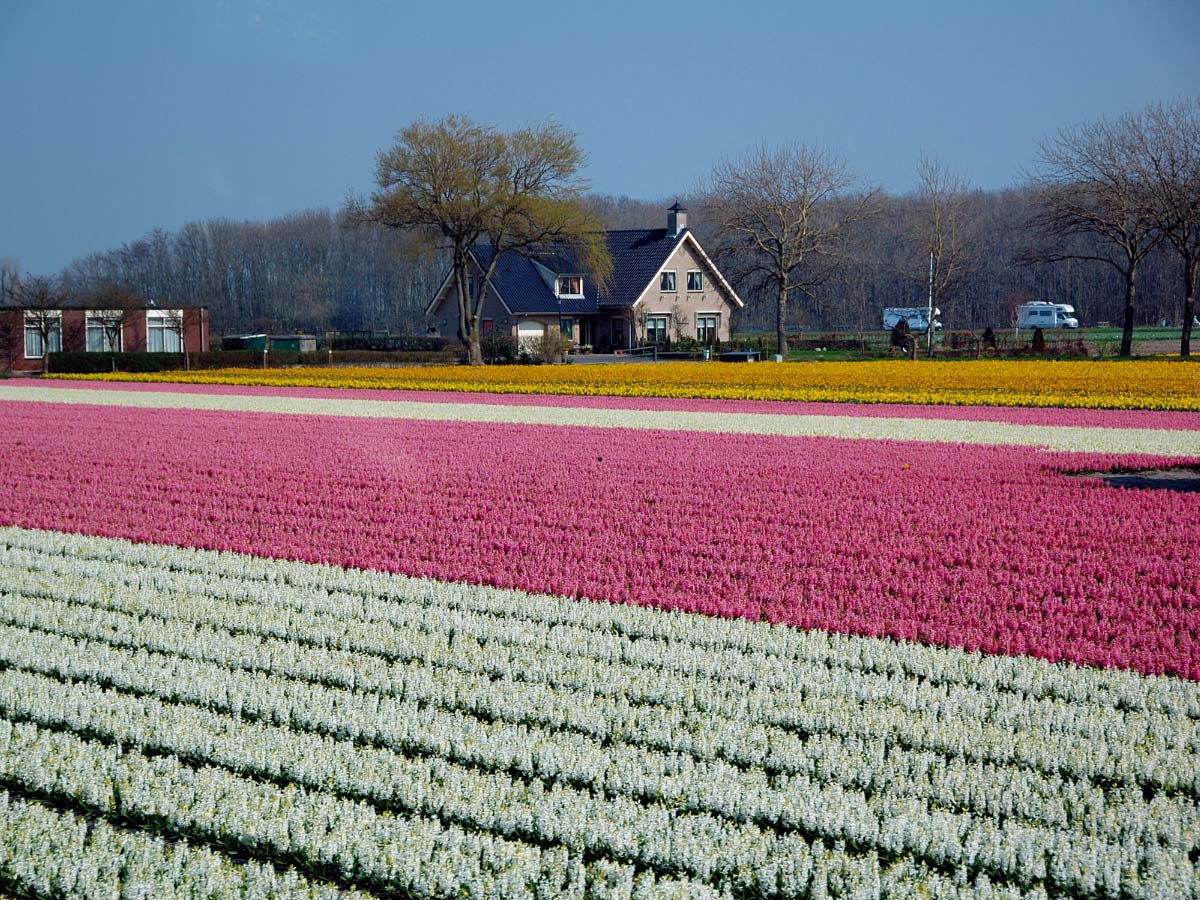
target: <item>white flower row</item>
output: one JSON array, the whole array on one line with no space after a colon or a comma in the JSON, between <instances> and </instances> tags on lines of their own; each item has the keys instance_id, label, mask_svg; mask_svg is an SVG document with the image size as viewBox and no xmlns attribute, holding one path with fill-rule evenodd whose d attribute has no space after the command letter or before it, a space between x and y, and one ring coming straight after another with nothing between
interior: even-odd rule
<instances>
[{"instance_id":1,"label":"white flower row","mask_svg":"<svg viewBox=\"0 0 1200 900\"><path fill-rule=\"evenodd\" d=\"M165 823L171 831L230 845L244 853L266 853L296 860L337 879L434 898L584 897L611 900L700 900L730 896L688 879L660 879L606 859L589 862L565 849L540 849L452 828L439 828L429 820L378 813L366 805L295 787L258 782L217 768L194 768L171 756L150 757L26 724L0 723L0 780L104 814ZM876 856L854 857L835 847L816 844L812 852L782 862L773 884L764 884L762 896L912 897L915 892L933 898L1044 898L1045 891L992 885L985 875L971 883L920 869L907 860L884 869ZM795 869L803 870L803 885L794 892L787 886Z\"/></svg>"},{"instance_id":2,"label":"white flower row","mask_svg":"<svg viewBox=\"0 0 1200 900\"><path fill-rule=\"evenodd\" d=\"M595 635L612 635L631 639L613 647L618 659L629 653L641 661L722 679L739 678L750 684L777 683L781 689L794 689L794 681L771 681L788 675L784 662L807 662L886 676L911 676L935 684L976 686L990 692L1011 692L1035 698L1052 697L1085 704L1200 718L1200 685L1167 677L1146 677L1132 672L1092 669L1041 661L813 631L720 618L668 612L636 606L574 601L559 597L321 565L258 558L234 553L196 550L9 527L0 529L0 551L28 550L41 559L59 556L73 570L96 560L110 579L119 571L135 585L149 578L151 587L221 595L220 590L230 591L229 598L330 614L352 620L392 621L393 609L409 604L427 608L480 612L535 624L580 626ZM681 648L704 647L706 657L675 659ZM162 578L185 578L184 582L159 583ZM739 651L742 657L725 655L726 650Z\"/></svg>"},{"instance_id":3,"label":"white flower row","mask_svg":"<svg viewBox=\"0 0 1200 900\"><path fill-rule=\"evenodd\" d=\"M674 880L663 893L656 890L657 878L608 861L589 865L565 848L543 848L442 824L429 818L381 813L368 804L288 785L257 781L216 767L194 768L171 756L149 756L27 724L0 723L0 780L28 791L69 800L90 811L148 823L163 822L174 832L206 841L230 843L243 852L293 859L318 872L338 880L433 898L460 896L506 898L594 896L593 885L615 882L639 886L642 897L685 895L702 900L722 895L696 881Z\"/></svg>"},{"instance_id":4,"label":"white flower row","mask_svg":"<svg viewBox=\"0 0 1200 900\"><path fill-rule=\"evenodd\" d=\"M5 399L153 409L191 409L390 419L620 428L909 441L1034 446L1064 450L1159 455L1200 455L1200 441L1195 431L1019 424L1010 422L892 417L696 411L673 410L668 414L653 410L458 402L425 402L391 398L381 400L176 392L167 390L148 392L35 386L0 382L0 403Z\"/></svg>"},{"instance_id":5,"label":"white flower row","mask_svg":"<svg viewBox=\"0 0 1200 900\"><path fill-rule=\"evenodd\" d=\"M728 650L719 655L703 644L688 655L705 669L682 671L671 667L691 645L679 640L633 639L574 624L548 623L489 612L442 608L432 617L428 603L408 601L382 602L343 593L312 592L278 584L265 591L258 581L92 563L71 567L69 574L113 585L114 595L104 600L105 607L169 618L175 617L243 630L252 626L257 633L292 638L297 619L306 622L308 642L437 663L501 676L513 670L587 691L738 716L758 715L764 723L788 725L787 710L816 696L850 696L860 702L901 704L915 714L935 707L942 717L968 716L1005 727L1070 732L1093 742L1119 731L1130 741L1168 747L1200 741L1200 721L1155 710L1121 710L1108 703L1084 703L892 674L882 675L806 659L780 659L773 655ZM468 653L461 638L476 640L482 649L501 645L506 655L499 668L481 669L481 653ZM27 554L12 566L64 574L65 560L33 559ZM157 599L164 592L184 601L165 611ZM675 676L664 682L655 669L670 669ZM446 647L445 634L453 630L456 646ZM658 659L638 663L635 657L652 654ZM387 629L381 644L379 624ZM751 680L738 679L739 669Z\"/></svg>"},{"instance_id":6,"label":"white flower row","mask_svg":"<svg viewBox=\"0 0 1200 900\"><path fill-rule=\"evenodd\" d=\"M660 879L607 859L584 864L579 854L563 848L545 850L451 827L442 829L428 819L376 812L367 805L290 785L282 787L253 780L216 768L194 768L172 756L150 757L27 724L0 723L0 781L57 798L69 798L91 811L134 819L166 822L173 831L228 844L245 853L267 853L296 860L334 878L393 889L401 887L422 896L495 897L529 896L530 877L539 896L635 897L717 897L717 892L690 879ZM794 852L763 871L756 896L823 896L837 883L852 896L879 896L881 886L891 884L903 891L883 889L884 896L908 897L912 880L937 897L955 880L953 897L1040 897L1041 888L1028 892L1010 885L994 887L984 875L971 886L903 860L884 869L876 855L849 855L836 846L798 842ZM719 848L712 834L676 835L698 853ZM444 797L440 780L424 786ZM336 760L316 758L311 766L335 764ZM629 842L647 841L644 835L631 833ZM272 753L254 745L248 751ZM378 770L366 773L387 780Z\"/></svg>"},{"instance_id":7,"label":"white flower row","mask_svg":"<svg viewBox=\"0 0 1200 900\"><path fill-rule=\"evenodd\" d=\"M738 821L766 821L811 829L823 827L792 808L797 794L853 788L851 796L870 795L874 804L921 798L939 808L962 810L1001 821L1012 817L1118 841L1133 837L1178 845L1200 832L1200 813L1188 798L1160 796L1147 803L1140 789L1110 790L1013 768L1003 768L832 736L810 738L789 761L794 775L770 778L760 769L654 751L618 740L608 744L568 731L522 723L489 722L426 705L430 700L447 704L429 670L410 673L407 684L416 687L420 702L324 686L256 672L231 671L214 664L145 650L133 651L87 640L71 627L69 607L47 616L25 617L28 622L67 631L76 639L0 626L0 662L33 671L102 683L167 700L189 702L324 734L378 742L402 752L437 753L466 764L521 771L526 777L560 780L614 794L628 794L695 810L707 810ZM244 664L263 652L267 657L283 655L233 636L223 650ZM494 685L473 692L499 702L510 686ZM462 700L463 688L450 682L439 687ZM23 602L10 603L7 615L21 617ZM178 636L174 644L186 648L192 636Z\"/></svg>"},{"instance_id":8,"label":"white flower row","mask_svg":"<svg viewBox=\"0 0 1200 900\"><path fill-rule=\"evenodd\" d=\"M439 760L411 759L392 752L237 721L188 706L174 706L81 685L70 685L10 670L0 673L0 708L7 713L132 744L317 787L329 787L390 806L449 817L454 821L504 834L610 854L673 871L685 870L702 879L731 878L739 888L761 890L763 884L779 884L786 897L803 891L808 869L795 870L808 856L808 844L798 837L695 813L681 813L623 798L605 798L567 787L517 781L501 772L483 773ZM1088 891L1103 887L1107 896L1119 896L1123 882L1128 896L1150 896L1128 888L1150 872L1154 883L1176 883L1189 874L1186 849L1163 847L1156 840L1107 843L1084 835L943 813L918 800L893 797L867 799L856 792L791 778L765 809L773 821L831 840L847 840L885 853L907 855L936 866L968 866L1027 884L1044 880ZM420 728L434 745L449 750L463 738L423 721ZM210 691L235 706L255 705L229 688L217 672ZM532 736L517 734L506 750L510 759L528 751ZM733 800L740 793L709 781L692 782ZM141 689L156 676L150 663ZM187 680L198 686L205 679L193 672ZM296 719L296 707L275 714ZM543 752L535 740L529 753ZM34 646L31 655L48 649Z\"/></svg>"},{"instance_id":9,"label":"white flower row","mask_svg":"<svg viewBox=\"0 0 1200 900\"><path fill-rule=\"evenodd\" d=\"M249 861L238 864L207 848L115 828L102 821L86 820L19 799L0 789L0 886L7 883L22 896L53 898L70 897L85 900L111 900L115 898L174 898L178 900L210 900L216 896L263 900L366 900L367 894L313 883L291 869L281 870L268 863Z\"/></svg>"},{"instance_id":10,"label":"white flower row","mask_svg":"<svg viewBox=\"0 0 1200 900\"><path fill-rule=\"evenodd\" d=\"M884 741L995 765L1033 767L1047 774L1200 793L1194 723L1179 717L1132 717L1129 729L1120 729L1104 716L1083 735L1042 728L1036 721L1022 727L992 722L994 705L983 696L977 704L933 703L930 710L858 697L826 673L827 695L800 693L797 698L751 696L759 705L703 703L692 709L669 702L631 703L626 696L606 696L593 684L559 688L552 678L530 679L542 667L538 655L514 660L509 650L455 637L451 645L444 635L399 630L376 623L343 623L296 615L272 624L272 611L245 604L222 610L219 601L173 593L169 611L152 592L121 592L91 601L101 608L50 607L37 614L38 604L9 602L0 619L49 628L75 627L74 636L107 639L109 634L125 634L131 645L218 661L434 702L438 696L451 697L451 705L511 721L565 725L595 737L636 742L663 749L790 772L805 771L803 734L834 734L868 741ZM70 600L96 591L96 580L13 573L12 584ZM202 645L193 622L206 623L212 618L223 627L251 633L243 637L215 630ZM454 661L474 660L473 668L511 681L503 692L494 691L492 678L454 669ZM325 644L345 645L348 631L370 652L324 650ZM262 633L283 641L304 640L301 646L260 647ZM691 676L673 692L694 695L705 687ZM380 657L391 649L417 662L400 666ZM111 608L134 610L134 618L123 618ZM659 672L658 684L671 683L671 673ZM181 646L178 634L189 636ZM523 681L510 680L519 671Z\"/></svg>"}]
</instances>

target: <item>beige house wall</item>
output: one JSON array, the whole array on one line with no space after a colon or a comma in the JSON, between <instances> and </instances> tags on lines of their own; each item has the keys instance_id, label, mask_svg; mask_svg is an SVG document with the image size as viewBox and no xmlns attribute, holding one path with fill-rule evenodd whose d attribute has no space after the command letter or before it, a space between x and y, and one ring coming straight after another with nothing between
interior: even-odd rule
<instances>
[{"instance_id":1,"label":"beige house wall","mask_svg":"<svg viewBox=\"0 0 1200 900\"><path fill-rule=\"evenodd\" d=\"M682 337L696 337L696 318L699 313L719 313L718 336L721 341L729 341L731 316L736 303L720 284L711 269L689 243L685 240L672 254L659 271L676 270L676 289L674 293L661 292L658 274L642 297L636 317L640 338L645 336L644 317L657 314L671 316L669 332L673 340L677 336L676 317L682 320ZM687 292L687 274L688 270L699 270L704 274L703 292Z\"/></svg>"}]
</instances>

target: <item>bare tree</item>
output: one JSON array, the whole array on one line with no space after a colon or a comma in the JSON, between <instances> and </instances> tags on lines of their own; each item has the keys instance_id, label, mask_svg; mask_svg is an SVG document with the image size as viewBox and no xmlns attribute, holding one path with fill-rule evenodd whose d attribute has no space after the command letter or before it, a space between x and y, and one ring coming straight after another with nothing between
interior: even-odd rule
<instances>
[{"instance_id":1,"label":"bare tree","mask_svg":"<svg viewBox=\"0 0 1200 900\"><path fill-rule=\"evenodd\" d=\"M949 169L934 156L921 156L917 165L918 185L908 231L910 245L916 251L914 260L910 260L907 274L925 287L929 307L938 308L960 291L972 272L974 253L970 223L970 187L966 177ZM934 314L931 308L929 317L928 352L933 355Z\"/></svg>"},{"instance_id":2,"label":"bare tree","mask_svg":"<svg viewBox=\"0 0 1200 900\"><path fill-rule=\"evenodd\" d=\"M19 281L15 289L16 302L23 312L25 329L34 329L40 343L43 375L49 371L49 354L57 348L61 350L63 294L60 286L56 280L44 277L29 277Z\"/></svg>"},{"instance_id":3,"label":"bare tree","mask_svg":"<svg viewBox=\"0 0 1200 900\"><path fill-rule=\"evenodd\" d=\"M707 200L719 218L720 256L733 277L750 289L774 292L778 354L787 354L786 326L790 304L801 294L812 297L814 288L824 281L838 255L839 245L849 225L875 213L878 190L861 188L843 159L822 149L803 144L785 144L775 148L761 145L740 158L726 159L716 164L709 183Z\"/></svg>"},{"instance_id":4,"label":"bare tree","mask_svg":"<svg viewBox=\"0 0 1200 900\"><path fill-rule=\"evenodd\" d=\"M1119 354L1123 357L1131 356L1137 280L1140 265L1163 239L1154 217L1146 183L1140 174L1138 160L1140 122L1137 117L1128 115L1112 122L1103 119L1060 130L1057 135L1040 143L1039 165L1031 180L1039 198L1040 210L1033 218L1033 226L1045 238L1058 241L1060 249L1026 255L1026 262L1060 262L1068 260L1083 260L1102 263L1114 269L1124 281L1123 331ZM1083 239L1079 246L1072 246L1073 239Z\"/></svg>"},{"instance_id":5,"label":"bare tree","mask_svg":"<svg viewBox=\"0 0 1200 900\"><path fill-rule=\"evenodd\" d=\"M1148 191L1152 222L1161 234L1165 245L1173 249L1182 263L1184 298L1180 350L1181 357L1189 357L1193 322L1196 311L1195 298L1200 270L1200 97L1165 104L1150 104L1139 119L1139 127L1134 135L1140 140L1135 158L1139 176Z\"/></svg>"},{"instance_id":6,"label":"bare tree","mask_svg":"<svg viewBox=\"0 0 1200 900\"><path fill-rule=\"evenodd\" d=\"M611 270L600 219L581 202L585 185L578 174L585 160L573 133L556 124L543 124L505 133L454 114L434 122L418 121L401 130L393 147L377 156L377 188L369 205L359 208L363 219L390 227L419 230L439 237L452 260L458 303L457 334L467 344L471 365L483 365L480 322L487 292L499 261L505 253L531 254L552 245L575 250L582 264L602 285ZM483 270L481 279L470 278L476 258ZM474 254L485 243L490 254L481 259Z\"/></svg>"},{"instance_id":7,"label":"bare tree","mask_svg":"<svg viewBox=\"0 0 1200 900\"><path fill-rule=\"evenodd\" d=\"M98 318L102 336L101 349L108 348L112 370L116 371L116 354L131 349L124 346L124 335L126 324L145 307L145 301L140 297L120 284L111 283L103 286L89 299L89 305L95 307L95 311L89 313L89 319Z\"/></svg>"}]
</instances>

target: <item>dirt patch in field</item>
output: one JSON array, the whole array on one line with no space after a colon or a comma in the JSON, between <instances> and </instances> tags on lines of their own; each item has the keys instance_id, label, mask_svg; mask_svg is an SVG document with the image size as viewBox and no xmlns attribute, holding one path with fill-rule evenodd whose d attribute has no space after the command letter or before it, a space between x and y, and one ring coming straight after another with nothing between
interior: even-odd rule
<instances>
[{"instance_id":1,"label":"dirt patch in field","mask_svg":"<svg viewBox=\"0 0 1200 900\"><path fill-rule=\"evenodd\" d=\"M1075 477L1097 478L1114 487L1168 490L1200 493L1200 466L1179 466L1129 471L1103 472L1096 471L1072 473Z\"/></svg>"},{"instance_id":2,"label":"dirt patch in field","mask_svg":"<svg viewBox=\"0 0 1200 900\"><path fill-rule=\"evenodd\" d=\"M1139 341L1135 340L1132 344L1131 351L1134 356L1143 356L1162 355L1179 352L1181 342L1177 339L1160 339Z\"/></svg>"}]
</instances>

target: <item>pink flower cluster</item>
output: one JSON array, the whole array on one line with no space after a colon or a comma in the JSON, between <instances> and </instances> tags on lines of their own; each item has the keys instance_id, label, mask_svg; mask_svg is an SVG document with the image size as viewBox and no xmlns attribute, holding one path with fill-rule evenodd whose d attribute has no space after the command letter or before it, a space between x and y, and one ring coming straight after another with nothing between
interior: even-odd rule
<instances>
[{"instance_id":1,"label":"pink flower cluster","mask_svg":"<svg viewBox=\"0 0 1200 900\"><path fill-rule=\"evenodd\" d=\"M1013 448L515 425L491 425L6 402L0 411L10 446L0 477L0 523L347 565L847 632L1200 678L1200 494L1114 490L1095 480L1067 477L1063 470L1120 465L1134 460Z\"/></svg>"}]
</instances>

